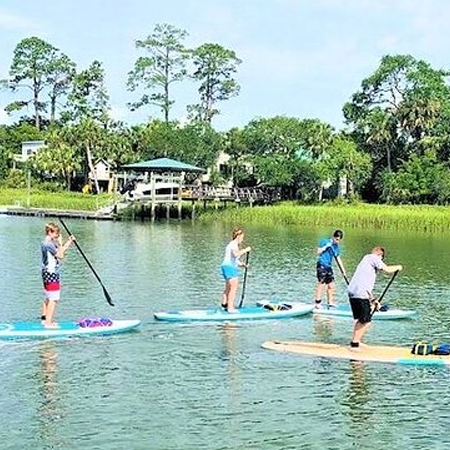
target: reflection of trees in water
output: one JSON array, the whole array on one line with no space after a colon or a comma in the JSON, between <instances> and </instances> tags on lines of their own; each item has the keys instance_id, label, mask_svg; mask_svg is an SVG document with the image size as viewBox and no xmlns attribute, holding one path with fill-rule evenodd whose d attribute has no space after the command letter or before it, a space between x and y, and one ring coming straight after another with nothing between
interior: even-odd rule
<instances>
[{"instance_id":1,"label":"reflection of trees in water","mask_svg":"<svg viewBox=\"0 0 450 450\"><path fill-rule=\"evenodd\" d=\"M38 387L38 391L41 396L38 411L39 415L38 418L40 438L45 446L44 448L56 448L61 447L62 442L59 442L59 437L58 423L61 419L60 394L60 387L57 378L57 354L54 343L50 342L44 342L39 350L39 357L40 361L39 372L37 373Z\"/></svg>"}]
</instances>

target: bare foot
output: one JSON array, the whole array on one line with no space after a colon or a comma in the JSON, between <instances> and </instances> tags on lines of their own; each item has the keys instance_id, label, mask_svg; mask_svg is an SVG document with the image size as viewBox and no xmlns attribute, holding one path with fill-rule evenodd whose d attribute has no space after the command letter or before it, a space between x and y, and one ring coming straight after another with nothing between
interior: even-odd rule
<instances>
[{"instance_id":1,"label":"bare foot","mask_svg":"<svg viewBox=\"0 0 450 450\"><path fill-rule=\"evenodd\" d=\"M59 325L57 323L53 322L49 323L44 323L44 327L47 328L51 329L54 328L59 328Z\"/></svg>"},{"instance_id":2,"label":"bare foot","mask_svg":"<svg viewBox=\"0 0 450 450\"><path fill-rule=\"evenodd\" d=\"M234 308L232 309L228 308L227 312L230 313L237 313L238 311L238 310Z\"/></svg>"}]
</instances>

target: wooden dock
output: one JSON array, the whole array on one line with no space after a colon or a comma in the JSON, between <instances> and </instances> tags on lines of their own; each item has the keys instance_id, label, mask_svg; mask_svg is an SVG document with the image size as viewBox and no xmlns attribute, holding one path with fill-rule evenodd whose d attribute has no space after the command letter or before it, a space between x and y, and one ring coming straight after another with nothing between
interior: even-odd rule
<instances>
[{"instance_id":1,"label":"wooden dock","mask_svg":"<svg viewBox=\"0 0 450 450\"><path fill-rule=\"evenodd\" d=\"M142 195L137 198L128 198L123 201L116 203L114 209L115 213L124 214L132 219L151 220L158 218L172 218L176 212L175 218L182 219L182 216L186 217L186 209L189 209L189 216L193 219L200 209L206 210L208 208L218 209L229 205L249 206L270 204L280 200L278 192L257 188L222 188L203 186L184 186L183 188L174 190L169 193L161 194Z\"/></svg>"},{"instance_id":2,"label":"wooden dock","mask_svg":"<svg viewBox=\"0 0 450 450\"><path fill-rule=\"evenodd\" d=\"M236 187L231 188L223 187L216 187L202 186L198 187L194 186L188 186L183 189L182 197L186 200L198 200L208 202L213 201L242 203L251 206L255 204L269 204L280 200L278 191L261 188L253 187L240 188Z\"/></svg>"},{"instance_id":3,"label":"wooden dock","mask_svg":"<svg viewBox=\"0 0 450 450\"><path fill-rule=\"evenodd\" d=\"M0 215L19 216L74 218L88 220L118 220L125 218L146 220L147 219L154 220L158 218L178 218L187 217L194 218L199 210L210 208L218 209L225 208L229 205L249 206L270 204L280 199L277 192L258 188L222 188L203 186L185 186L181 189L174 189L169 192L141 196L135 199L124 198L96 211L80 211L12 206L0 206Z\"/></svg>"},{"instance_id":4,"label":"wooden dock","mask_svg":"<svg viewBox=\"0 0 450 450\"><path fill-rule=\"evenodd\" d=\"M12 207L2 207L0 210L0 214L14 216L22 216L45 217L77 218L78 219L103 220L114 220L115 216L112 214L100 214L95 211L73 211L52 209L36 208Z\"/></svg>"}]
</instances>

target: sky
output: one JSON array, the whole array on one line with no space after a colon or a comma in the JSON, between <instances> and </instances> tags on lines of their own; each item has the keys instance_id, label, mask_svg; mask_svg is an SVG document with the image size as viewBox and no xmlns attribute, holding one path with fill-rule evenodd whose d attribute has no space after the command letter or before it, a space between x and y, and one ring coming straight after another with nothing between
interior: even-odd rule
<instances>
[{"instance_id":1,"label":"sky","mask_svg":"<svg viewBox=\"0 0 450 450\"><path fill-rule=\"evenodd\" d=\"M163 118L158 108L145 107L131 113L126 104L138 100L138 94L126 90L127 75L143 52L135 48L135 41L149 36L157 23L167 23L190 33L184 43L191 48L207 43L216 43L235 52L242 61L235 76L242 89L238 96L218 104L221 114L212 120L217 131L244 126L253 119L280 115L300 118L317 118L339 129L343 129L342 107L360 87L361 81L376 70L384 54L408 54L428 62L436 69L450 68L450 0L133 0L109 2L102 0L0 0L0 78L7 78L15 47L23 38L36 36L58 48L76 63L79 71L87 68L93 60L99 60L103 64L113 117L127 124L140 123L151 118ZM186 120L186 105L197 101L195 86L192 82L175 84L171 95L176 102L170 119ZM23 97L0 90L0 123L12 123L19 115L8 117L3 108L10 102Z\"/></svg>"}]
</instances>

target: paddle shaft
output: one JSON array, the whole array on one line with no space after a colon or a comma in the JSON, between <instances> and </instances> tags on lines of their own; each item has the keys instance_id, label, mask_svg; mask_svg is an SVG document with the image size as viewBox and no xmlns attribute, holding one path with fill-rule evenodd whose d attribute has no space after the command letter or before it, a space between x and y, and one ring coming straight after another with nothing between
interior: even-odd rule
<instances>
[{"instance_id":1,"label":"paddle shaft","mask_svg":"<svg viewBox=\"0 0 450 450\"><path fill-rule=\"evenodd\" d=\"M397 275L399 271L395 271L393 275L386 286L379 299L378 302L381 303L381 302L389 288L393 282Z\"/></svg>"},{"instance_id":2,"label":"paddle shaft","mask_svg":"<svg viewBox=\"0 0 450 450\"><path fill-rule=\"evenodd\" d=\"M330 247L329 247L332 253L338 267L347 285L349 285L349 280L345 273L344 272L342 265L341 265L337 256L334 251L334 250L331 245Z\"/></svg>"},{"instance_id":3,"label":"paddle shaft","mask_svg":"<svg viewBox=\"0 0 450 450\"><path fill-rule=\"evenodd\" d=\"M242 290L241 299L239 304L239 308L241 308L243 304L245 296L245 293L247 278L248 267L249 255L250 252L247 252L246 255L245 267L244 274L243 286Z\"/></svg>"},{"instance_id":4,"label":"paddle shaft","mask_svg":"<svg viewBox=\"0 0 450 450\"><path fill-rule=\"evenodd\" d=\"M73 241L76 247L83 258L92 272L99 282L103 290L104 295L108 303L112 306L114 306L114 304L102 281L100 277L86 256L77 241ZM72 236L71 232L63 220L61 218L59 219L64 228L69 235Z\"/></svg>"},{"instance_id":5,"label":"paddle shaft","mask_svg":"<svg viewBox=\"0 0 450 450\"><path fill-rule=\"evenodd\" d=\"M378 298L378 303L380 304L388 290L391 285L396 277L399 271L395 271L393 275L389 281L385 288L380 296L379 300ZM376 311L376 307L374 305L373 311L372 309L371 318L373 315Z\"/></svg>"}]
</instances>

